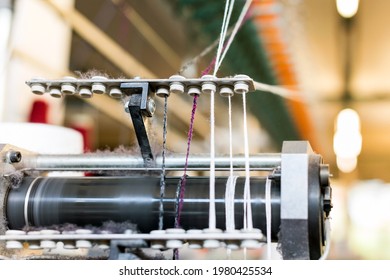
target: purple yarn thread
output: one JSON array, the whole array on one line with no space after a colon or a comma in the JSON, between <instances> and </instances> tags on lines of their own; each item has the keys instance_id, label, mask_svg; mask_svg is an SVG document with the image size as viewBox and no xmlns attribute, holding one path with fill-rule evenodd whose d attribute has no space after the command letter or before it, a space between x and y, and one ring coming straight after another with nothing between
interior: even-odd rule
<instances>
[{"instance_id":1,"label":"purple yarn thread","mask_svg":"<svg viewBox=\"0 0 390 280\"><path fill-rule=\"evenodd\" d=\"M175 219L175 228L179 228L180 224L181 214L184 202L185 190L186 180L187 176L188 162L190 150L191 143L193 135L193 128L196 110L197 108L197 100L199 96L196 94L193 99L193 104L190 122L190 125L187 138L187 146L185 162L183 175L182 175L180 184L178 185L179 189L177 193L178 199L177 198L178 203L176 216ZM178 249L174 249L174 257L172 257L176 260L179 259L179 251Z\"/></svg>"}]
</instances>

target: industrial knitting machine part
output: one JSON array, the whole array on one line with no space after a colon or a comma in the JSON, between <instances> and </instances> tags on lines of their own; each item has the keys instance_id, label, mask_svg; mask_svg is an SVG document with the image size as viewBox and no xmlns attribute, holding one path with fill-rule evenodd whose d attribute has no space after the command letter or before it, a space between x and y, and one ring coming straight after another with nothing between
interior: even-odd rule
<instances>
[{"instance_id":1,"label":"industrial knitting machine part","mask_svg":"<svg viewBox=\"0 0 390 280\"><path fill-rule=\"evenodd\" d=\"M121 177L43 177L25 176L19 188L7 188L7 194L1 202L9 229L22 229L26 226L45 227L70 223L83 227L89 225L99 225L108 220L119 222L130 221L136 225L141 233L147 234L158 229L160 177L130 175ZM327 166L323 164L320 156L312 152L307 142L285 142L282 154L265 154L264 159L259 155L258 169L275 170L269 177L271 184L272 241L278 242L284 259L317 259L322 255L324 244L324 221L331 208L331 200ZM182 215L182 226L184 230L208 228L209 201L208 197L209 177L195 177L187 178L186 194ZM251 176L251 200L254 226L266 234L265 189L266 177ZM166 194L164 198L164 223L166 228L173 227L175 214L176 190L179 178L169 176L166 180ZM19 169L33 171L50 169L50 162L54 163L55 171L61 167L61 161L34 161L33 158L55 158L56 156L22 154L22 160L14 165L3 160L2 166L18 166ZM216 206L217 228L225 229L225 193L226 177L216 177ZM234 202L235 206L235 225L243 225L243 193L245 178L238 178ZM225 165L227 160L218 159L216 167ZM90 170L92 166L79 166L79 170ZM77 162L70 163L65 161L64 167L77 165ZM95 159L99 163L98 157L104 162L104 155L97 155ZM194 165L199 168L206 164L201 161ZM134 165L142 164L142 159L133 161ZM177 158L173 162L176 166L180 165ZM4 148L1 153L3 155L9 152ZM14 147L8 147L14 151L19 151ZM85 164L89 160L80 160Z\"/></svg>"},{"instance_id":2,"label":"industrial knitting machine part","mask_svg":"<svg viewBox=\"0 0 390 280\"><path fill-rule=\"evenodd\" d=\"M250 187L253 224L253 231L233 233L205 230L209 225L209 178L194 176L186 178L186 194L181 215L181 229L171 230L175 222L177 199L177 186L181 178L165 177L165 194L162 201L165 231L158 231L161 198L160 191L160 177L136 175L138 171L162 170L162 159L153 157L144 123L144 117L151 117L156 109L152 97L184 93L208 93L212 90L223 94L240 93L254 90L253 80L243 74L230 78L220 78L205 76L199 79L189 79L179 76L173 76L168 79L121 79L115 80L99 77L88 79L71 79L55 80L33 79L27 83L35 94L54 93L56 97L71 93L86 97L106 92L111 96L124 96L126 109L132 118L142 157L97 154L73 155L37 155L6 145L0 145L0 170L1 180L0 221L5 221L11 231L0 232L0 240L6 241L9 248L21 247L22 240L37 242L41 238L53 245L52 240L80 240L89 245L91 240L110 241L113 255L118 255L118 247L163 246L177 249L185 241L195 241L196 246L201 239L205 248L217 247L223 240L228 245L237 240L254 245L264 241L264 235L267 231L266 205L271 205L271 240L278 243L284 259L320 259L326 240L324 222L332 208L328 166L323 164L321 156L314 153L306 141L292 141L284 142L281 154L260 154L249 158L251 171L260 170L269 172L267 176L250 176ZM127 222L137 225L139 233L94 236L90 234L78 235L55 233L50 236L25 234L23 228L46 228L69 223L82 228L91 225L99 226L108 221ZM215 184L216 225L220 231L225 229L225 193L227 177L216 177ZM61 171L126 171L126 175L119 177L42 177L44 171ZM238 178L234 199L234 215L236 227L243 224L245 178ZM210 163L208 156L196 156L190 158L186 169L209 171ZM184 158L172 155L165 159L165 170L181 170L185 167ZM216 157L215 170L229 170L230 159ZM234 157L234 170L242 170L245 165L244 157ZM265 193L267 181L271 181L271 199L267 200ZM166 240L165 245L158 244L157 240ZM21 180L12 180L17 173ZM203 230L201 234L194 233L194 230Z\"/></svg>"}]
</instances>

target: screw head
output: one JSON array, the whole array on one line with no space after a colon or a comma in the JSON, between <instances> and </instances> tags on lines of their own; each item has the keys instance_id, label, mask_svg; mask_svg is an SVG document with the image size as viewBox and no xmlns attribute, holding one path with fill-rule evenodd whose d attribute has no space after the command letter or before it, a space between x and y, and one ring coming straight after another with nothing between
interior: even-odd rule
<instances>
[{"instance_id":1,"label":"screw head","mask_svg":"<svg viewBox=\"0 0 390 280\"><path fill-rule=\"evenodd\" d=\"M22 159L22 154L18 151L14 151L12 150L7 153L7 161L10 163L17 163L21 161Z\"/></svg>"},{"instance_id":2,"label":"screw head","mask_svg":"<svg viewBox=\"0 0 390 280\"><path fill-rule=\"evenodd\" d=\"M129 100L125 102L124 108L126 113L130 113L129 108L128 109L130 102Z\"/></svg>"},{"instance_id":3,"label":"screw head","mask_svg":"<svg viewBox=\"0 0 390 280\"><path fill-rule=\"evenodd\" d=\"M156 104L154 100L155 99L150 98L149 100L148 98L146 109L149 117L153 116L156 110Z\"/></svg>"}]
</instances>

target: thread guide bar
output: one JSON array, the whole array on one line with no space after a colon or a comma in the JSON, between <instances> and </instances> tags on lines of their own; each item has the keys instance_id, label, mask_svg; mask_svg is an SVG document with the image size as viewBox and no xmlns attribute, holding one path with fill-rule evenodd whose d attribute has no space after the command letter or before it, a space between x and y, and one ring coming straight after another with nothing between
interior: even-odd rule
<instances>
[{"instance_id":1,"label":"thread guide bar","mask_svg":"<svg viewBox=\"0 0 390 280\"><path fill-rule=\"evenodd\" d=\"M136 134L138 143L140 148L145 167L153 167L155 164L144 122L144 116L152 117L155 110L155 104L151 96L154 92L158 96L169 96L170 93L182 93L186 92L190 95L203 93L218 92L224 96L232 96L234 92L239 94L255 90L254 81L245 75L238 75L228 78L220 78L210 75L206 75L196 79L192 78L188 79L182 76L174 75L167 79L108 79L102 76L96 76L89 79L77 79L73 77L68 77L58 80L48 80L37 78L25 82L31 89L33 93L40 95L49 92L52 97L60 98L65 95L72 95L77 94L81 97L86 98L90 98L95 94L102 94L106 93L113 98L121 98L125 95L130 97L126 103L126 111L130 114Z\"/></svg>"},{"instance_id":2,"label":"thread guide bar","mask_svg":"<svg viewBox=\"0 0 390 280\"><path fill-rule=\"evenodd\" d=\"M217 93L221 87L229 87L234 88L236 83L245 83L248 87L248 91L255 91L255 86L253 81L250 77L243 75L238 75L231 77L219 78L207 75L207 77L197 78L188 78L173 76L168 79L141 79L137 78L133 79L108 79L104 77L94 77L90 79L79 79L67 77L60 79L53 79L55 80L40 78L34 78L25 83L32 89L33 93L39 94L43 94L50 91L52 88L60 89L65 85L69 86L70 85L74 87L74 92L71 94L79 93L81 88L92 88L92 86L98 84L103 85L106 89L107 94L110 89L120 89L122 84L137 83L148 83L151 91L156 92L158 88L169 88L172 83L181 83L184 87L184 93L191 87L200 87L205 83L212 83L217 86ZM63 95L70 94L68 93L63 93ZM115 97L119 97L119 95L115 95ZM59 95L54 97L60 97Z\"/></svg>"}]
</instances>

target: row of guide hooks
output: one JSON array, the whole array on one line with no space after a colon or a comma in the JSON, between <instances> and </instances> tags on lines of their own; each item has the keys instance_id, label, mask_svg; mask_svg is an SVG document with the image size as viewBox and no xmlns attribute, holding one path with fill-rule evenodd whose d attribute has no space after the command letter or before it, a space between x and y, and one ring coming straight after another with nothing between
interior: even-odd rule
<instances>
[{"instance_id":1,"label":"row of guide hooks","mask_svg":"<svg viewBox=\"0 0 390 280\"><path fill-rule=\"evenodd\" d=\"M172 228L164 230L154 230L149 235L165 236L181 234L186 237L183 239L172 238L168 239L161 239L151 240L151 249L179 249L183 247L185 243L188 243L188 248L193 249L216 249L222 247L233 250L244 249L256 249L262 247L264 243L264 238L260 229L246 229L223 232L221 229L212 228L202 229L191 229L186 231L180 228ZM198 237L203 235L203 239Z\"/></svg>"},{"instance_id":2,"label":"row of guide hooks","mask_svg":"<svg viewBox=\"0 0 390 280\"><path fill-rule=\"evenodd\" d=\"M79 229L72 231L65 231L61 232L57 230L47 229L42 230L30 231L26 232L21 230L10 230L6 231L5 235L22 236L26 236L24 241L28 241L28 249L32 250L49 249L53 249L57 248L57 241L54 237L61 234L66 235L66 234L79 235L89 235L93 233L93 231L88 229ZM64 249L87 249L92 248L92 242L88 240L83 238L84 239L70 240L62 240ZM6 249L22 249L24 248L22 240L12 240L12 236L11 239L6 241ZM98 247L101 249L109 249L109 243L105 240L100 240L98 243ZM42 236L42 239L38 238Z\"/></svg>"},{"instance_id":3,"label":"row of guide hooks","mask_svg":"<svg viewBox=\"0 0 390 280\"><path fill-rule=\"evenodd\" d=\"M265 239L260 229L246 229L223 232L221 229L197 229L185 230L181 228L169 228L165 230L156 230L152 231L148 234L139 234L135 233L131 230L127 230L122 234L113 234L106 232L95 233L89 229L79 229L72 231L62 231L50 229L46 229L30 231L16 230L9 230L5 232L6 249L20 249L27 248L31 250L49 249L53 249L57 248L57 242L63 242L63 249L91 249L93 245L97 245L99 249L109 249L110 240L117 239L123 239L128 240L139 239L150 240L150 249L177 249L182 248L187 243L189 249L215 249L221 247L225 247L233 250L244 249L257 249L264 245ZM24 244L28 245L26 248Z\"/></svg>"},{"instance_id":4,"label":"row of guide hooks","mask_svg":"<svg viewBox=\"0 0 390 280\"><path fill-rule=\"evenodd\" d=\"M178 75L174 75L167 79L142 79L138 78L130 79L112 79L102 76L95 76L90 79L78 79L74 77L65 77L60 80L48 80L41 78L35 78L25 83L30 86L31 90L34 94L41 95L48 93L53 97L58 98L69 95L78 95L83 98L90 98L95 94L107 94L113 98L122 98L125 93L120 86L125 83L142 83L147 82L156 95L160 97L165 97L171 94L181 94L186 93L192 96L204 93L209 95L211 92L218 93L223 96L232 96L235 94L241 94L246 93L255 89L254 84L252 79L245 75L235 75L234 77L222 78L218 78L212 75L205 75L200 78L188 78Z\"/></svg>"}]
</instances>

